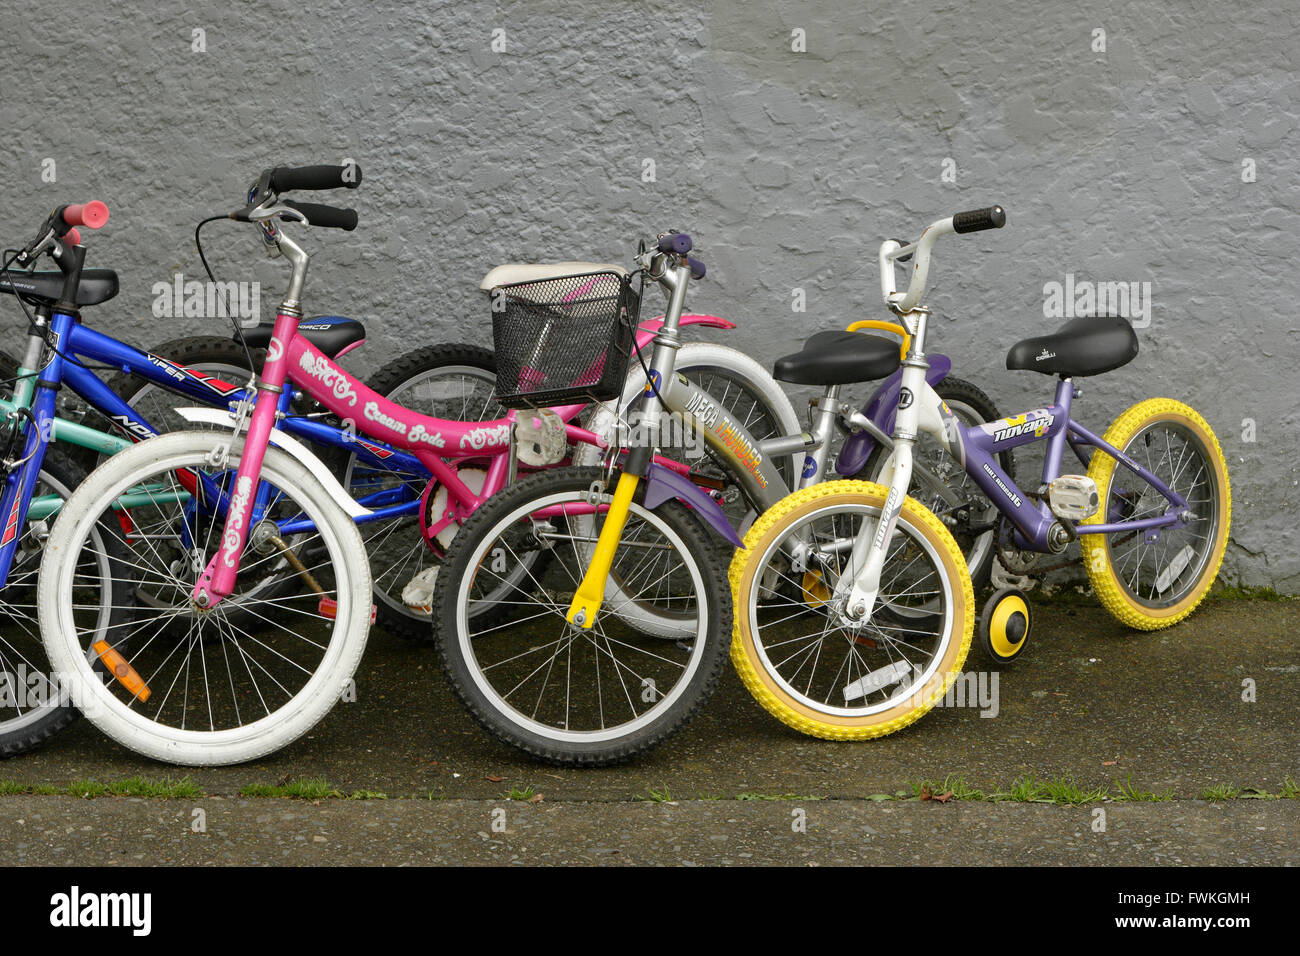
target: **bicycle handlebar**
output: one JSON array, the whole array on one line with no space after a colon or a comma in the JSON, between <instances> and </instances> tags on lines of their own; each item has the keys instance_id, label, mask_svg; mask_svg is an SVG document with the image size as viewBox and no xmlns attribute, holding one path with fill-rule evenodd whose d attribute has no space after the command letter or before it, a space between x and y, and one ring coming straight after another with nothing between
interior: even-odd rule
<instances>
[{"instance_id":1,"label":"bicycle handlebar","mask_svg":"<svg viewBox=\"0 0 1300 956\"><path fill-rule=\"evenodd\" d=\"M959 234L1003 227L1006 221L1005 211L999 204L987 208L962 212L933 223L924 230L919 240L906 246L896 240L887 240L880 246L879 259L881 274L882 293L885 303L898 313L910 312L916 307L925 291L932 247L941 236L955 233ZM912 276L906 291L901 293L896 290L895 261L904 261L912 259Z\"/></svg>"},{"instance_id":2,"label":"bicycle handlebar","mask_svg":"<svg viewBox=\"0 0 1300 956\"><path fill-rule=\"evenodd\" d=\"M268 188L275 193L293 190L325 190L337 188L356 189L360 184L362 176L360 167L356 163L343 166L327 165L316 165L297 167L276 167L271 170L267 180Z\"/></svg>"}]
</instances>

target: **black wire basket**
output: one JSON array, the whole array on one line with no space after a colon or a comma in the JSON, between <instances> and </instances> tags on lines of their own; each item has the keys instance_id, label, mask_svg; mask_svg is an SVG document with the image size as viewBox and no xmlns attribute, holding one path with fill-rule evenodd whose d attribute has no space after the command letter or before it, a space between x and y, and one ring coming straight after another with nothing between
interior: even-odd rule
<instances>
[{"instance_id":1,"label":"black wire basket","mask_svg":"<svg viewBox=\"0 0 1300 956\"><path fill-rule=\"evenodd\" d=\"M622 394L640 306L640 293L633 289L631 276L610 270L500 286L491 292L494 345L497 369L495 399L508 408L529 408L606 401Z\"/></svg>"}]
</instances>

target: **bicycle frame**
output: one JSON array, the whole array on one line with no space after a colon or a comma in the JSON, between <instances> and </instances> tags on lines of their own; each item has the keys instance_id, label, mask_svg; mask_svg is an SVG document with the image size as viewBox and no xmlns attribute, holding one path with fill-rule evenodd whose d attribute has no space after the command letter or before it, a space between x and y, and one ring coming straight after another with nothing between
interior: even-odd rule
<instances>
[{"instance_id":1,"label":"bicycle frame","mask_svg":"<svg viewBox=\"0 0 1300 956\"><path fill-rule=\"evenodd\" d=\"M1146 468L1071 418L1072 403L1077 389L1068 377L1058 382L1053 404L994 422L966 427L952 413L927 384L922 390L921 430L933 435L958 462L994 505L1015 526L1015 543L1018 547L1041 552L1062 550L1048 537L1052 527L1060 521L1044 501L1032 499L999 467L997 456L1010 449L1046 440L1047 444L1040 486L1045 487L1061 475L1062 462L1067 445L1086 469L1090 461L1083 451L1089 448L1112 456L1131 473L1158 491L1170 505L1165 514L1153 517L1097 523L1070 522L1072 534L1108 534L1120 531L1149 531L1177 524L1188 507L1186 501ZM939 425L927 420L924 409L926 405L934 409Z\"/></svg>"},{"instance_id":2,"label":"bicycle frame","mask_svg":"<svg viewBox=\"0 0 1300 956\"><path fill-rule=\"evenodd\" d=\"M44 327L67 360L58 355L42 356L43 340L38 335L23 364L41 369L22 368L11 399L0 398L0 415L31 413L42 424L38 440L25 443L22 458L38 475L48 441L64 442L110 455L159 433L155 427L79 361L108 365L134 375L151 384L217 408L231 410L250 395L244 386L177 364L88 327L73 313L54 313L48 307L38 306L34 315L38 328ZM355 453L364 464L386 470L429 474L427 467L412 453L318 419L291 414L292 393L286 389L277 403L280 429L294 437ZM62 501L51 495L33 499L34 482L27 488L16 478L6 483L0 506L11 534L0 534L0 588L5 585L19 528L26 519L44 520L56 513ZM38 380L55 389L65 386L114 423L126 437L53 415L54 402L43 415L34 403L39 394ZM417 514L421 506L420 495L408 495L399 487L361 496L357 500L368 512L356 519L361 523ZM433 535L446 523L465 517L483 496L473 496L453 474L448 484L457 503L457 514L432 527ZM600 438L570 422L585 406L580 404L553 409L565 421L568 440L604 446ZM736 324L716 316L692 314L682 316L682 323L732 330ZM662 316L641 324L637 334L638 347L647 347L662 324ZM303 520L286 525L285 534L311 530L311 522ZM224 507L224 497L215 486L210 491Z\"/></svg>"},{"instance_id":3,"label":"bicycle frame","mask_svg":"<svg viewBox=\"0 0 1300 956\"><path fill-rule=\"evenodd\" d=\"M398 405L374 391L336 364L298 333L299 301L309 256L280 230L276 241L294 269L286 299L277 312L232 493L221 498L227 519L222 543L192 590L195 605L207 609L233 593L239 562L251 528L264 518L271 490L260 483L261 464L290 392L290 382L341 419L345 429L372 438L384 447L413 456L446 490L462 513L474 510L509 480L513 457L509 453L516 413L489 422L464 422L430 417ZM690 482L674 480L678 475L653 462L646 478L656 485L654 494L685 499L716 530L736 543L738 539L713 498ZM492 457L482 489L476 493L462 481L450 459ZM568 437L605 447L598 435L566 424ZM653 322L638 333L638 342L662 338L662 329ZM577 404L553 409L565 422L573 418L586 404ZM281 535L304 530L291 521L278 525ZM680 303L669 313L681 319ZM356 519L373 521L373 513Z\"/></svg>"}]
</instances>

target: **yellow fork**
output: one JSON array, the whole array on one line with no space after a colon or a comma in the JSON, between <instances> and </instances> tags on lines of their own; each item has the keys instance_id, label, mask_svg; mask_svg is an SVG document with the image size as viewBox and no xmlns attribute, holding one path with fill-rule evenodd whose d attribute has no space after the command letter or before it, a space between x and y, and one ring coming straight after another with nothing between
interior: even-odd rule
<instances>
[{"instance_id":1,"label":"yellow fork","mask_svg":"<svg viewBox=\"0 0 1300 956\"><path fill-rule=\"evenodd\" d=\"M590 563L576 592L567 615L567 621L585 629L591 629L602 604L607 580L622 532L625 526L631 502L640 480L638 476L624 472L620 476Z\"/></svg>"}]
</instances>

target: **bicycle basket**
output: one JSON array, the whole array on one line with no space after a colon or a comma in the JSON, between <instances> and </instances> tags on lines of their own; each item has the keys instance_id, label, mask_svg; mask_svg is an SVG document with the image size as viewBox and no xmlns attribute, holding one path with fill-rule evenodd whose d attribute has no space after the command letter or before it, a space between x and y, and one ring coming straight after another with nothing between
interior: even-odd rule
<instances>
[{"instance_id":1,"label":"bicycle basket","mask_svg":"<svg viewBox=\"0 0 1300 956\"><path fill-rule=\"evenodd\" d=\"M493 332L497 369L496 400L508 408L531 408L609 400L620 395L623 387L641 300L628 275L607 271L506 285L492 290Z\"/></svg>"}]
</instances>

